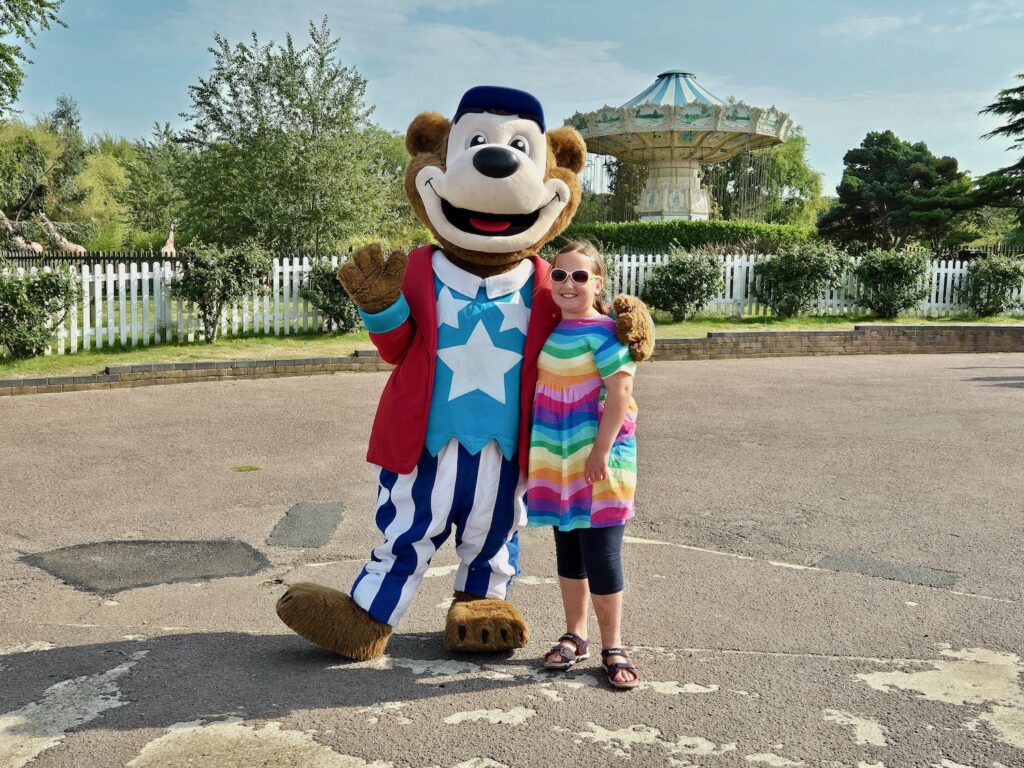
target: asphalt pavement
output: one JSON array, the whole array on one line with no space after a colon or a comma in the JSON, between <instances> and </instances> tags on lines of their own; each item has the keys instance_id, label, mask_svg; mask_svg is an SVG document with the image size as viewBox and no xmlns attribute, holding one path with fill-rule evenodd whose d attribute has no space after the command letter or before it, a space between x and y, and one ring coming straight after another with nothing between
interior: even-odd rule
<instances>
[{"instance_id":1,"label":"asphalt pavement","mask_svg":"<svg viewBox=\"0 0 1024 768\"><path fill-rule=\"evenodd\" d=\"M308 579L346 589L379 537L373 525L374 471L363 461L372 415L387 374L344 374L2 398L0 406L0 767L213 766L520 768L557 765L1019 768L1024 765L1024 570L1024 355L988 354L768 359L646 364L637 378L639 463L638 516L627 528L624 640L632 648L644 682L636 692L612 692L593 658L565 674L542 671L537 660L563 629L550 531L524 531L521 574L511 593L530 623L534 639L525 649L498 656L454 656L443 651L441 636L456 563L453 541L442 546L384 658L353 664L314 648L280 625L272 607L287 583Z\"/></svg>"}]
</instances>

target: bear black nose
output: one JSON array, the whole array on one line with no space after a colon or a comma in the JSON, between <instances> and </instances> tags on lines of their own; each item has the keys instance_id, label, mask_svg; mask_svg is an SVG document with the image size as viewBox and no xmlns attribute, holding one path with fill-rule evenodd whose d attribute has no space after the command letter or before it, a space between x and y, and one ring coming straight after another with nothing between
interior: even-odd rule
<instances>
[{"instance_id":1,"label":"bear black nose","mask_svg":"<svg viewBox=\"0 0 1024 768\"><path fill-rule=\"evenodd\" d=\"M477 151L473 158L473 166L484 175L493 178L505 178L516 172L519 167L519 160L511 150L500 147L486 147Z\"/></svg>"}]
</instances>

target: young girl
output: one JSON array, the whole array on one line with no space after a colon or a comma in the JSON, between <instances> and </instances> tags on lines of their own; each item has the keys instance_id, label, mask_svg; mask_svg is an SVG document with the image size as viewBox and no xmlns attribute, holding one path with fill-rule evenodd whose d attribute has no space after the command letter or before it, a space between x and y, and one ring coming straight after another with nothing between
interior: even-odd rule
<instances>
[{"instance_id":1,"label":"young girl","mask_svg":"<svg viewBox=\"0 0 1024 768\"><path fill-rule=\"evenodd\" d=\"M588 657L588 602L592 600L602 637L602 666L614 688L634 688L639 681L638 671L621 645L620 633L623 581L621 553L625 522L635 514L633 501L636 478L635 405L631 395L635 365L628 348L617 340L615 323L600 296L604 288L605 268L600 253L588 243L572 242L557 253L551 273L551 292L563 318L547 341L538 360L539 374L534 403L527 494L528 525L553 525L560 587L568 630L544 657L544 667L563 670Z\"/></svg>"}]
</instances>

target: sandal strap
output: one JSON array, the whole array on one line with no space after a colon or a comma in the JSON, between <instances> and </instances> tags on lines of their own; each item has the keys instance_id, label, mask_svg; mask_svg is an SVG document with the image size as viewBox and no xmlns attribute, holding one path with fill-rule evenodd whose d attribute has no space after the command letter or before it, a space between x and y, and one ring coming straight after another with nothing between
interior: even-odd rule
<instances>
[{"instance_id":1,"label":"sandal strap","mask_svg":"<svg viewBox=\"0 0 1024 768\"><path fill-rule=\"evenodd\" d=\"M605 665L605 669L609 675L614 676L614 674L620 670L625 670L636 671L637 669L635 665L629 662L618 662Z\"/></svg>"},{"instance_id":2,"label":"sandal strap","mask_svg":"<svg viewBox=\"0 0 1024 768\"><path fill-rule=\"evenodd\" d=\"M601 649L601 655L602 659L606 659L608 656L619 655L629 659L630 657L628 652L626 649L619 647Z\"/></svg>"},{"instance_id":3,"label":"sandal strap","mask_svg":"<svg viewBox=\"0 0 1024 768\"><path fill-rule=\"evenodd\" d=\"M559 645L563 641L571 641L576 647L575 656L585 655L588 651L588 641L573 633L568 632L559 637Z\"/></svg>"}]
</instances>

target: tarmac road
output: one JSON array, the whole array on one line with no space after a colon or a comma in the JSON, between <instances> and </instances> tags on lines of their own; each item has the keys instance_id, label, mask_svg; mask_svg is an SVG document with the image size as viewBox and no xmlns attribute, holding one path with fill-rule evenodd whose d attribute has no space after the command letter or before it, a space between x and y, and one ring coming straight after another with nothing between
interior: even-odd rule
<instances>
[{"instance_id":1,"label":"tarmac road","mask_svg":"<svg viewBox=\"0 0 1024 768\"><path fill-rule=\"evenodd\" d=\"M447 655L440 637L456 562L451 542L442 547L384 659L351 664L307 645L277 621L272 606L286 583L309 579L346 589L378 537L371 521L375 486L363 457L374 406L387 374L352 374L0 398L0 766L221 766L519 768L558 765L786 766L1019 768L1024 765L1022 517L1024 510L1024 355L994 354L663 362L642 366L637 381L639 460L638 518L628 527L625 637L643 674L643 688L626 694L608 690L594 658L565 675L540 672L536 660L562 629L550 532L530 529L523 534L522 573L512 594L532 625L530 646L502 657Z\"/></svg>"}]
</instances>

